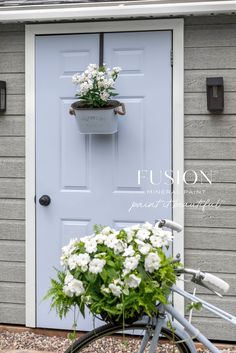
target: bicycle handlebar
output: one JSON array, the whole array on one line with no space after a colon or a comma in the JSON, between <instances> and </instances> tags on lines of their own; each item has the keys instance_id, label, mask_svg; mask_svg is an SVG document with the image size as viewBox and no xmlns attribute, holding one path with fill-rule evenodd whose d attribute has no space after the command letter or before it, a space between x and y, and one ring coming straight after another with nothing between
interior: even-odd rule
<instances>
[{"instance_id":1,"label":"bicycle handlebar","mask_svg":"<svg viewBox=\"0 0 236 353\"><path fill-rule=\"evenodd\" d=\"M225 294L229 289L229 284L220 278L212 274L207 272L203 272L192 269L189 269L181 268L176 270L177 273L184 273L193 275L192 281L200 285L204 286L210 290L214 291L214 290L207 286L205 283L212 285L223 291ZM159 223L159 228L165 227L169 228L175 231L180 232L182 231L182 226L179 224L173 221L165 219L162 219ZM178 255L172 262L172 263L176 262L180 262L180 256Z\"/></svg>"},{"instance_id":2,"label":"bicycle handlebar","mask_svg":"<svg viewBox=\"0 0 236 353\"><path fill-rule=\"evenodd\" d=\"M205 286L204 283L205 282L208 284L213 285L224 292L225 294L229 289L229 284L220 278L210 273L206 272L202 272L197 270L184 268L177 269L177 272L189 274L193 275L192 282ZM208 289L212 290L212 289L206 286Z\"/></svg>"},{"instance_id":3,"label":"bicycle handlebar","mask_svg":"<svg viewBox=\"0 0 236 353\"><path fill-rule=\"evenodd\" d=\"M165 219L164 219L159 222L159 227L166 227L178 232L181 232L183 228L182 227L181 225L173 221Z\"/></svg>"},{"instance_id":4,"label":"bicycle handlebar","mask_svg":"<svg viewBox=\"0 0 236 353\"><path fill-rule=\"evenodd\" d=\"M212 284L223 291L225 294L229 289L229 284L220 278L207 272L203 274L205 275L203 281L208 282L210 284Z\"/></svg>"}]
</instances>

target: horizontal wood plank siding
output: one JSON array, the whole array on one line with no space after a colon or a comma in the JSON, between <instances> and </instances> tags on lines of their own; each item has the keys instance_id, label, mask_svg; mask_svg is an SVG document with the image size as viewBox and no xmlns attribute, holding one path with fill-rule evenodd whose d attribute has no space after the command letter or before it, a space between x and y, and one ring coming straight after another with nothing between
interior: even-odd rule
<instances>
[{"instance_id":1,"label":"horizontal wood plank siding","mask_svg":"<svg viewBox=\"0 0 236 353\"><path fill-rule=\"evenodd\" d=\"M9 115L15 115L17 116L26 114L25 113L25 96L23 95L7 95L7 106L8 108L6 114Z\"/></svg>"},{"instance_id":2,"label":"horizontal wood plank siding","mask_svg":"<svg viewBox=\"0 0 236 353\"><path fill-rule=\"evenodd\" d=\"M203 69L222 69L220 68L235 69L236 67L236 47L210 47L206 48L185 48L185 68L189 70ZM186 27L186 31L188 30Z\"/></svg>"},{"instance_id":3,"label":"horizontal wood plank siding","mask_svg":"<svg viewBox=\"0 0 236 353\"><path fill-rule=\"evenodd\" d=\"M9 73L13 74L14 73L18 75L20 73L24 73L25 71L25 56L24 52L18 52L16 55L13 50L13 52L11 53L0 53L0 71L2 74ZM23 31L22 34L23 35L24 35ZM14 50L14 48L11 49Z\"/></svg>"},{"instance_id":4,"label":"horizontal wood plank siding","mask_svg":"<svg viewBox=\"0 0 236 353\"><path fill-rule=\"evenodd\" d=\"M0 80L2 80L6 81L7 89L8 94L13 95L13 94L16 95L17 94L24 95L25 89L25 75L22 73L9 73L1 74L0 72Z\"/></svg>"},{"instance_id":5,"label":"horizontal wood plank siding","mask_svg":"<svg viewBox=\"0 0 236 353\"><path fill-rule=\"evenodd\" d=\"M2 53L7 52L5 53L11 52L13 52L12 51L14 47L14 53L19 52L24 52L24 37L21 32L13 32L13 31L8 33L4 32L0 32L0 52Z\"/></svg>"},{"instance_id":6,"label":"horizontal wood plank siding","mask_svg":"<svg viewBox=\"0 0 236 353\"><path fill-rule=\"evenodd\" d=\"M213 248L212 244L214 244L214 250L225 251L236 251L236 234L235 229L221 228L212 228L202 227L185 227L185 248L189 250L189 249L208 250L206 249L212 250ZM236 287L236 280L235 285Z\"/></svg>"},{"instance_id":7,"label":"horizontal wood plank siding","mask_svg":"<svg viewBox=\"0 0 236 353\"><path fill-rule=\"evenodd\" d=\"M0 154L1 156L12 157L24 157L25 151L25 141L24 137L22 137L16 136L18 137L9 136L5 137L1 136L0 139Z\"/></svg>"},{"instance_id":8,"label":"horizontal wood plank siding","mask_svg":"<svg viewBox=\"0 0 236 353\"><path fill-rule=\"evenodd\" d=\"M223 273L235 274L236 262L236 257L234 251L227 251L227 262L225 256L226 251L218 250L192 250L186 249L185 260L190 267L198 269L199 268L204 271L213 272L218 274Z\"/></svg>"},{"instance_id":9,"label":"horizontal wood plank siding","mask_svg":"<svg viewBox=\"0 0 236 353\"><path fill-rule=\"evenodd\" d=\"M0 322L3 323L8 324L6 323L13 324L21 324L25 322L25 304L20 304L4 303L0 303Z\"/></svg>"},{"instance_id":10,"label":"horizontal wood plank siding","mask_svg":"<svg viewBox=\"0 0 236 353\"><path fill-rule=\"evenodd\" d=\"M214 204L207 206L201 205L199 206L194 204L186 205L185 214L185 226L194 227L199 227L226 228L235 229L236 227L235 206L223 206L217 207L219 206Z\"/></svg>"},{"instance_id":11,"label":"horizontal wood plank siding","mask_svg":"<svg viewBox=\"0 0 236 353\"><path fill-rule=\"evenodd\" d=\"M24 136L25 132L25 118L21 116L5 116L0 119L0 139L2 135L3 136L16 136L20 137Z\"/></svg>"},{"instance_id":12,"label":"horizontal wood plank siding","mask_svg":"<svg viewBox=\"0 0 236 353\"><path fill-rule=\"evenodd\" d=\"M222 160L224 159L229 160L236 160L236 139L232 138L211 138L207 137L195 138L191 138L185 137L185 159L204 159L209 160L207 159L215 160L213 159ZM16 141L17 144L21 142Z\"/></svg>"},{"instance_id":13,"label":"horizontal wood plank siding","mask_svg":"<svg viewBox=\"0 0 236 353\"><path fill-rule=\"evenodd\" d=\"M24 178L25 172L25 159L23 158L16 158L0 157L0 178Z\"/></svg>"},{"instance_id":14,"label":"horizontal wood plank siding","mask_svg":"<svg viewBox=\"0 0 236 353\"><path fill-rule=\"evenodd\" d=\"M236 28L236 24L221 24L217 25L203 25L196 30L196 28L194 25L192 26L189 25L185 33L185 48L196 48L223 47L228 47L232 46L236 47L236 39L235 34Z\"/></svg>"},{"instance_id":15,"label":"horizontal wood plank siding","mask_svg":"<svg viewBox=\"0 0 236 353\"><path fill-rule=\"evenodd\" d=\"M6 282L21 283L25 283L25 265L23 262L5 261L0 261L1 270L0 275L0 282Z\"/></svg>"},{"instance_id":16,"label":"horizontal wood plank siding","mask_svg":"<svg viewBox=\"0 0 236 353\"><path fill-rule=\"evenodd\" d=\"M231 341L235 342L235 326L221 319L213 318L195 317L193 314L193 318L192 322L196 327L200 329L202 333L208 337L214 337L215 340L221 340L225 342L227 341Z\"/></svg>"},{"instance_id":17,"label":"horizontal wood plank siding","mask_svg":"<svg viewBox=\"0 0 236 353\"><path fill-rule=\"evenodd\" d=\"M185 122L185 137L207 137L226 138L231 137L236 138L236 115L229 115L219 116L215 115L211 116L203 115L186 115Z\"/></svg>"},{"instance_id":18,"label":"horizontal wood plank siding","mask_svg":"<svg viewBox=\"0 0 236 353\"><path fill-rule=\"evenodd\" d=\"M198 159L200 160L185 160L185 171L192 170L197 171L199 176L199 171L203 171L214 183L235 183L236 179L236 161L224 160L204 160ZM193 173L186 172L186 181L189 183L193 183L195 178ZM202 182L206 182L204 178Z\"/></svg>"},{"instance_id":19,"label":"horizontal wood plank siding","mask_svg":"<svg viewBox=\"0 0 236 353\"><path fill-rule=\"evenodd\" d=\"M185 199L187 205L185 209L185 262L187 266L211 272L227 281L232 286L224 299L219 299L208 291L198 286L197 291L203 298L234 314L236 306L236 172L236 43L236 16L228 16L194 17L185 19L185 169L190 171L186 174ZM204 310L200 312L194 312L193 322L212 339L235 341L235 328L212 316L208 311ZM225 107L223 114L210 114L207 109L206 88L206 77L224 77ZM213 183L211 185L206 178L194 180L194 173L190 170L196 170L199 177L201 169ZM195 285L187 283L186 288L192 291ZM202 206L208 202L207 207ZM217 201L221 203L217 206Z\"/></svg>"},{"instance_id":20,"label":"horizontal wood plank siding","mask_svg":"<svg viewBox=\"0 0 236 353\"><path fill-rule=\"evenodd\" d=\"M0 241L0 261L7 261L20 262L24 262L25 260L25 243L26 242L22 241L1 240Z\"/></svg>"},{"instance_id":21,"label":"horizontal wood plank siding","mask_svg":"<svg viewBox=\"0 0 236 353\"><path fill-rule=\"evenodd\" d=\"M200 204L204 204L209 200L213 203L219 203L219 205L225 205L236 206L236 184L226 184L222 183L214 184L214 181L212 181L212 184L205 183L201 184L202 183L197 183L194 185L187 185L185 188L185 202L189 203ZM1 184L0 189L1 191Z\"/></svg>"},{"instance_id":22,"label":"horizontal wood plank siding","mask_svg":"<svg viewBox=\"0 0 236 353\"><path fill-rule=\"evenodd\" d=\"M0 199L0 218L1 220L6 219L24 220L25 218L25 205L24 200L10 199Z\"/></svg>"},{"instance_id":23,"label":"horizontal wood plank siding","mask_svg":"<svg viewBox=\"0 0 236 353\"><path fill-rule=\"evenodd\" d=\"M7 32L8 35L8 32L23 32L25 31L25 27L24 24L19 24L21 23L15 24L10 23L8 24L0 24L0 30L1 34L3 32Z\"/></svg>"},{"instance_id":24,"label":"horizontal wood plank siding","mask_svg":"<svg viewBox=\"0 0 236 353\"><path fill-rule=\"evenodd\" d=\"M0 239L3 240L13 240L11 241L20 240L25 240L25 224L24 220L0 220Z\"/></svg>"},{"instance_id":25,"label":"horizontal wood plank siding","mask_svg":"<svg viewBox=\"0 0 236 353\"><path fill-rule=\"evenodd\" d=\"M19 324L25 324L25 211L25 205L24 201L25 195L25 174L24 170L25 166L25 116L25 80L24 69L25 51L24 25L18 24L8 24L6 25L0 24L0 80L6 81L7 85L7 110L5 114L0 116L0 323Z\"/></svg>"},{"instance_id":26,"label":"horizontal wood plank siding","mask_svg":"<svg viewBox=\"0 0 236 353\"><path fill-rule=\"evenodd\" d=\"M3 303L25 304L25 284L23 283L15 283L5 282L1 282L0 285L0 302Z\"/></svg>"},{"instance_id":27,"label":"horizontal wood plank siding","mask_svg":"<svg viewBox=\"0 0 236 353\"><path fill-rule=\"evenodd\" d=\"M207 105L207 100L206 93L204 92L202 93L199 92L195 93L185 93L185 106L184 104L185 114L191 115L194 114L208 114ZM224 114L235 114L236 106L235 97L235 93L233 92L225 92L224 97L225 103ZM235 54L236 56L236 51Z\"/></svg>"},{"instance_id":28,"label":"horizontal wood plank siding","mask_svg":"<svg viewBox=\"0 0 236 353\"><path fill-rule=\"evenodd\" d=\"M224 88L225 92L229 92L236 91L236 70L234 69L222 69L214 70L200 69L198 70L186 70L185 75L185 92L187 93L198 92L203 93L201 92L206 92L206 77L218 77L223 75L224 79Z\"/></svg>"},{"instance_id":29,"label":"horizontal wood plank siding","mask_svg":"<svg viewBox=\"0 0 236 353\"><path fill-rule=\"evenodd\" d=\"M17 178L0 178L0 198L17 199L24 199L25 195L25 181L22 177L21 179Z\"/></svg>"}]
</instances>

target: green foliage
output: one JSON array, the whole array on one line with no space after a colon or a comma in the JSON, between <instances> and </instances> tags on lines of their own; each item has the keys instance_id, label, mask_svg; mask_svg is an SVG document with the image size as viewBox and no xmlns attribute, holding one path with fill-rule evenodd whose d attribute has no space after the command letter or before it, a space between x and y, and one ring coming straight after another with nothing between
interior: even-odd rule
<instances>
[{"instance_id":1,"label":"green foliage","mask_svg":"<svg viewBox=\"0 0 236 353\"><path fill-rule=\"evenodd\" d=\"M44 300L51 299L51 310L55 309L60 318L61 319L67 315L67 314L74 305L78 305L78 301L76 297L71 298L66 295L63 290L64 283L65 277L65 273L58 270L56 270L57 272L57 278L55 279L51 279L51 286L44 298Z\"/></svg>"},{"instance_id":2,"label":"green foliage","mask_svg":"<svg viewBox=\"0 0 236 353\"><path fill-rule=\"evenodd\" d=\"M87 305L94 315L100 315L107 320L119 322L133 318L139 318L144 314L151 316L157 313L157 308L156 303L159 302L166 304L170 291L171 286L175 283L176 279L175 269L180 264L176 264L171 257L167 257L165 253L165 246L155 248L151 246L150 237L154 233L155 229L150 227L148 231L151 234L141 244L149 246L149 253L143 254L140 249L140 242L136 242L137 236L139 229L134 229L124 228L117 232L109 227L103 227L99 225L94 225L95 235L72 241L67 247L63 248L62 259L65 268L61 271L57 271L57 275L55 279L51 279L51 287L45 297L47 299L51 298L51 308L56 310L60 318L66 316L69 311L76 307L83 316ZM159 264L154 271L149 271L146 262L148 254L154 254L158 258ZM72 257L76 258L81 255L86 256L90 259L88 263L83 269L82 265L73 265ZM94 260L98 260L103 262L103 267L98 271L93 272L90 267ZM138 259L138 263L128 271L125 264L128 259L135 259L135 255ZM133 254L130 256L125 255L125 249L132 245L133 250ZM115 243L124 246L124 250L114 249L112 243L115 238ZM96 240L96 248L90 250L91 242ZM129 284L132 279L140 281L136 284ZM158 234L164 238L165 234L158 230ZM77 293L78 288L83 290L79 293ZM117 295L113 290L118 290ZM132 234L132 240L130 237L130 231ZM112 284L116 289L111 288ZM111 243L107 242L107 239L111 241Z\"/></svg>"},{"instance_id":3,"label":"green foliage","mask_svg":"<svg viewBox=\"0 0 236 353\"><path fill-rule=\"evenodd\" d=\"M202 303L200 302L194 302L187 304L187 308L186 306L188 312L191 312L189 311L194 310L201 311L202 307Z\"/></svg>"},{"instance_id":4,"label":"green foliage","mask_svg":"<svg viewBox=\"0 0 236 353\"><path fill-rule=\"evenodd\" d=\"M99 234L102 230L102 229L105 227L100 224L94 224L93 229L93 230L95 234Z\"/></svg>"}]
</instances>

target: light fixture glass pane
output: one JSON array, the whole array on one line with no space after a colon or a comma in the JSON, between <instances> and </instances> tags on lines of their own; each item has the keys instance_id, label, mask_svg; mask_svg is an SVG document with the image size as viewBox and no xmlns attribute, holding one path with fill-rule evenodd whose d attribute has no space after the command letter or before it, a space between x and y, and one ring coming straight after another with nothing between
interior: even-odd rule
<instances>
[{"instance_id":1,"label":"light fixture glass pane","mask_svg":"<svg viewBox=\"0 0 236 353\"><path fill-rule=\"evenodd\" d=\"M5 110L5 89L0 89L0 108L1 110Z\"/></svg>"}]
</instances>

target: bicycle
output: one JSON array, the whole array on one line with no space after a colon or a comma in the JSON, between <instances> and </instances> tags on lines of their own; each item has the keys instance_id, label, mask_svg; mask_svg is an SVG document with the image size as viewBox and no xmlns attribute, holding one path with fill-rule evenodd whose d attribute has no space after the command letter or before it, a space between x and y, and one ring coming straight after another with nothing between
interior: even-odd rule
<instances>
[{"instance_id":1,"label":"bicycle","mask_svg":"<svg viewBox=\"0 0 236 353\"><path fill-rule=\"evenodd\" d=\"M115 353L120 343L124 349L123 351L142 353L154 353L168 349L169 346L173 353L197 353L193 339L197 340L213 353L220 353L219 349L212 343L180 313L170 304L165 305L160 303L158 305L158 314L154 317L143 317L142 320L129 324L118 324L108 323L89 332L74 342L64 353L78 353L82 352L91 353L97 350L108 352L106 348L107 343L104 341L108 340L109 344L109 352ZM191 275L191 281L212 291L217 295L223 296L210 287L212 285L220 289L225 293L229 290L229 284L216 276L206 272L202 272L197 270L179 267L176 270L177 277L183 274ZM195 295L189 293L175 285L171 289L172 293L176 293L189 300L193 303L201 303L202 307L210 311L216 315L236 325L236 317L199 298ZM178 232L182 230L181 226L175 222L168 220L160 220L159 226L168 228ZM172 261L180 262L180 257L178 256Z\"/></svg>"}]
</instances>

